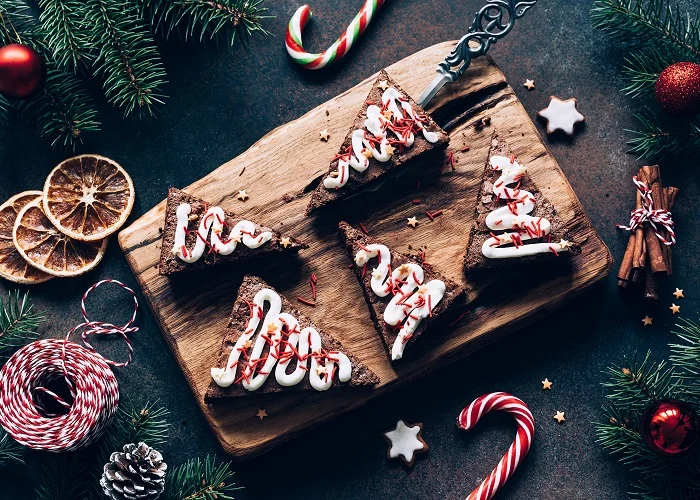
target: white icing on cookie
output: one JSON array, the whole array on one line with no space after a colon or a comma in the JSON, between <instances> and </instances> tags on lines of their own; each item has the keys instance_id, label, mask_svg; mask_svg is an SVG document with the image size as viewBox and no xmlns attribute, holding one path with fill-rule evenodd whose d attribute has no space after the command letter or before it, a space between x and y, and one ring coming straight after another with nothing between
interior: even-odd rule
<instances>
[{"instance_id":1,"label":"white icing on cookie","mask_svg":"<svg viewBox=\"0 0 700 500\"><path fill-rule=\"evenodd\" d=\"M576 123L582 122L586 119L577 109L577 103L575 99L562 100L556 97L552 96L548 107L538 112L538 115L547 120L547 133L551 134L558 130L560 130L571 136L574 134L574 128Z\"/></svg>"},{"instance_id":2,"label":"white icing on cookie","mask_svg":"<svg viewBox=\"0 0 700 500\"><path fill-rule=\"evenodd\" d=\"M388 454L390 458L402 457L405 462L410 463L413 461L415 453L424 449L425 447L424 443L418 438L421 429L420 425L408 426L403 420L399 420L394 430L383 433L391 444Z\"/></svg>"},{"instance_id":3,"label":"white icing on cookie","mask_svg":"<svg viewBox=\"0 0 700 500\"><path fill-rule=\"evenodd\" d=\"M434 143L438 141L439 135L424 128L427 123L427 117L416 114L410 103L393 87L389 87L382 94L382 107L375 105L369 105L366 110L367 118L364 122L364 129L356 129L351 136L351 148L339 158L337 176L327 176L323 182L325 189L337 189L343 187L349 179L349 166L359 172L364 172L369 166L369 156L374 157L377 161L386 162L391 158L391 153L387 149L392 143L408 147L412 146L415 139L413 131L418 129L429 143ZM390 131L397 139L390 139L386 131Z\"/></svg>"},{"instance_id":4,"label":"white icing on cookie","mask_svg":"<svg viewBox=\"0 0 700 500\"><path fill-rule=\"evenodd\" d=\"M262 232L255 237L255 224L247 220L241 220L232 227L227 239L222 240L225 223L225 212L219 207L210 207L202 217L197 232L197 238L193 249L187 249L186 244L191 206L185 202L177 207L177 218L175 235L172 253L184 262L193 263L200 259L209 245L210 251L222 255L229 255L235 250L238 243L243 243L247 248L255 249L272 239L273 233L268 231ZM207 238L211 229L210 242Z\"/></svg>"},{"instance_id":5,"label":"white icing on cookie","mask_svg":"<svg viewBox=\"0 0 700 500\"><path fill-rule=\"evenodd\" d=\"M331 387L337 369L338 379L342 382L350 381L352 374L352 365L348 356L339 351L323 351L321 335L313 327L309 326L300 331L297 319L286 313L281 313L282 298L273 290L265 288L257 292L250 306L251 316L243 333L238 339L229 356L225 368L211 368L211 375L215 383L221 387L226 387L239 382L249 391L255 391L261 387L273 370L277 383L282 386L292 386L301 382L308 372L310 385L317 391L325 391ZM287 373L291 361L296 359L296 365L292 373ZM268 313L263 317L265 302L269 303ZM254 343L252 339L262 321L262 325ZM262 355L267 345L267 354Z\"/></svg>"},{"instance_id":6,"label":"white icing on cookie","mask_svg":"<svg viewBox=\"0 0 700 500\"><path fill-rule=\"evenodd\" d=\"M484 242L482 246L482 254L488 258L508 258L529 256L542 253L551 252L556 253L568 250L571 244L563 239L559 243L549 242L527 244L523 242L533 239L541 239L549 234L551 230L551 222L543 217L533 217L528 214L535 209L535 199L531 192L518 188L520 179L526 172L526 167L515 161L514 157L492 156L489 163L493 169L502 173L493 185L493 192L500 200L507 200L508 204L498 208L487 215L485 223L491 231L506 231L500 234L495 234ZM508 186L516 184L513 188Z\"/></svg>"},{"instance_id":7,"label":"white icing on cookie","mask_svg":"<svg viewBox=\"0 0 700 500\"><path fill-rule=\"evenodd\" d=\"M404 264L395 269L388 275L391 268L391 254L386 246L378 244L373 244L365 246L355 254L355 264L360 267L365 266L370 259L378 258L377 268L372 269L371 280L371 287L374 293L380 297L384 297L392 293L393 297L385 309L383 316L384 321L391 326L402 325L391 349L391 360L397 360L401 358L406 344L424 318L432 315L432 311L442 299L446 290L445 282L438 280L433 280L424 284L424 271L422 267L413 263Z\"/></svg>"}]
</instances>

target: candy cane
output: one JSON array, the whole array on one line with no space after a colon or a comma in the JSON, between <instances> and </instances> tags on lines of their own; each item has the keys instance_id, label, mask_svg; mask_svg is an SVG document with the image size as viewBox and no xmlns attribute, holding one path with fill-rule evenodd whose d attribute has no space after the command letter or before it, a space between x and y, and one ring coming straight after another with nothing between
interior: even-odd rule
<instances>
[{"instance_id":1,"label":"candy cane","mask_svg":"<svg viewBox=\"0 0 700 500\"><path fill-rule=\"evenodd\" d=\"M56 452L72 451L89 445L102 435L112 420L119 404L119 393L117 379L109 366L126 366L131 360L132 348L127 334L137 332L139 327L133 326L139 307L134 291L117 280L101 280L88 289L82 297L81 310L84 322L71 329L64 340L46 339L33 342L14 353L0 371L0 424L17 442L31 448ZM116 283L133 296L133 313L126 325L120 326L88 319L85 300L94 289L105 283ZM127 343L129 356L126 362L116 362L105 359L86 341L90 335L110 335L119 334ZM71 396L69 402L46 387L52 382L64 377ZM65 414L50 413L44 405L45 397L49 397L65 409ZM85 347L68 340L71 335L81 328Z\"/></svg>"},{"instance_id":2,"label":"candy cane","mask_svg":"<svg viewBox=\"0 0 700 500\"><path fill-rule=\"evenodd\" d=\"M483 415L493 410L502 410L513 414L518 427L515 440L511 445L496 467L481 484L478 488L471 492L466 500L487 500L493 497L496 493L512 475L529 450L534 434L534 417L524 402L518 398L503 392L497 392L484 395L476 399L459 414L457 421L458 428L468 430L475 426Z\"/></svg>"},{"instance_id":3,"label":"candy cane","mask_svg":"<svg viewBox=\"0 0 700 500\"><path fill-rule=\"evenodd\" d=\"M308 69L320 69L343 57L350 49L355 42L364 31L372 19L376 11L384 4L385 0L366 0L363 6L342 35L324 52L313 54L304 50L302 40L302 32L312 15L309 5L304 5L298 9L292 17L287 28L285 43L288 52L294 61Z\"/></svg>"}]
</instances>

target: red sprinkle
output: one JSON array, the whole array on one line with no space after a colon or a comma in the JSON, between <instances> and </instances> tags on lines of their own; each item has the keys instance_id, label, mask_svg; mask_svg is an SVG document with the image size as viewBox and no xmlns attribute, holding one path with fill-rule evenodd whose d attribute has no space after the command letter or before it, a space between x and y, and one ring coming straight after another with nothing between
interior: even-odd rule
<instances>
[{"instance_id":1,"label":"red sprinkle","mask_svg":"<svg viewBox=\"0 0 700 500\"><path fill-rule=\"evenodd\" d=\"M314 307L316 306L315 302L313 302L298 296L297 299L300 302L307 305Z\"/></svg>"},{"instance_id":2,"label":"red sprinkle","mask_svg":"<svg viewBox=\"0 0 700 500\"><path fill-rule=\"evenodd\" d=\"M454 325L470 313L470 311L466 311L463 313L452 322L448 325L450 327Z\"/></svg>"},{"instance_id":3,"label":"red sprinkle","mask_svg":"<svg viewBox=\"0 0 700 500\"><path fill-rule=\"evenodd\" d=\"M365 226L361 223L360 222L359 226L361 230L364 234L369 235L369 233Z\"/></svg>"},{"instance_id":4,"label":"red sprinkle","mask_svg":"<svg viewBox=\"0 0 700 500\"><path fill-rule=\"evenodd\" d=\"M434 219L434 218L431 212L430 211L426 211L425 213L430 219L432 222Z\"/></svg>"},{"instance_id":5,"label":"red sprinkle","mask_svg":"<svg viewBox=\"0 0 700 500\"><path fill-rule=\"evenodd\" d=\"M459 150L461 151L459 152L466 152L470 151L470 146L465 146Z\"/></svg>"},{"instance_id":6,"label":"red sprinkle","mask_svg":"<svg viewBox=\"0 0 700 500\"><path fill-rule=\"evenodd\" d=\"M419 199L414 199L413 201L412 199L412 204L416 205L421 203L421 200Z\"/></svg>"}]
</instances>

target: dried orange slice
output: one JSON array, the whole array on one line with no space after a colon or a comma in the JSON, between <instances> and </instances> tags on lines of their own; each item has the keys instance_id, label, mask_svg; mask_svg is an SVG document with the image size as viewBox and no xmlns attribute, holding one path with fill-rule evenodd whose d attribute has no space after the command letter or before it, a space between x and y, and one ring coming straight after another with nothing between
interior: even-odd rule
<instances>
[{"instance_id":1,"label":"dried orange slice","mask_svg":"<svg viewBox=\"0 0 700 500\"><path fill-rule=\"evenodd\" d=\"M44 187L44 208L46 215L57 229L72 238L83 241L94 241L102 239L116 231L124 224L133 206L135 194L132 180L123 168L111 159L96 155L80 155L63 161L49 174Z\"/></svg>"},{"instance_id":2,"label":"dried orange slice","mask_svg":"<svg viewBox=\"0 0 700 500\"><path fill-rule=\"evenodd\" d=\"M43 192L37 191L25 191L12 197L0 206L0 276L16 283L23 284L33 284L40 283L52 278L52 276L43 272L32 266L25 260L16 248L13 242L13 229L18 213L28 203L41 198Z\"/></svg>"},{"instance_id":3,"label":"dried orange slice","mask_svg":"<svg viewBox=\"0 0 700 500\"><path fill-rule=\"evenodd\" d=\"M80 275L92 269L101 261L106 249L108 240L86 242L73 239L58 231L47 217L44 211L42 199L37 199L27 204L18 214L13 230L13 242L20 254L33 266L53 276L67 277Z\"/></svg>"}]
</instances>

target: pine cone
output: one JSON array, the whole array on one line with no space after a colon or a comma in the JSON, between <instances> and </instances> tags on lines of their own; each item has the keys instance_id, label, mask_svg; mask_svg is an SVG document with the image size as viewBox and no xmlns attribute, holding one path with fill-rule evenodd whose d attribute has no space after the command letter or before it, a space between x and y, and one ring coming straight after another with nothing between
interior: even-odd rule
<instances>
[{"instance_id":1,"label":"pine cone","mask_svg":"<svg viewBox=\"0 0 700 500\"><path fill-rule=\"evenodd\" d=\"M154 500L160 497L164 489L167 466L159 452L143 443L135 444L125 444L122 452L115 452L111 454L109 463L105 464L103 474L100 483L106 496L113 500Z\"/></svg>"}]
</instances>

